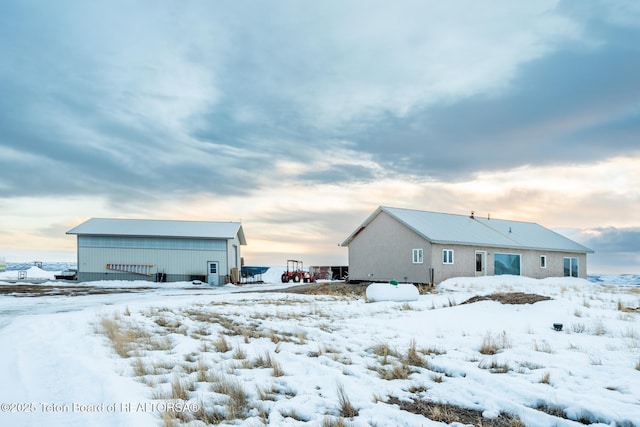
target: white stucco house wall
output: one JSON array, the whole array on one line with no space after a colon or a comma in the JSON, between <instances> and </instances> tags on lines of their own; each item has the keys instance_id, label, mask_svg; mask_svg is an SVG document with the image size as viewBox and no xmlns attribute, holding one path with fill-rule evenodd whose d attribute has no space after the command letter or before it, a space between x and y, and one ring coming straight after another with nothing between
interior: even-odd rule
<instances>
[{"instance_id":1,"label":"white stucco house wall","mask_svg":"<svg viewBox=\"0 0 640 427\"><path fill-rule=\"evenodd\" d=\"M469 216L380 206L340 244L348 248L350 281L383 281L394 280L425 284L437 284L448 278L508 274L520 275L535 278L570 276L587 278L587 254L594 251L536 223L484 218Z\"/></svg>"}]
</instances>

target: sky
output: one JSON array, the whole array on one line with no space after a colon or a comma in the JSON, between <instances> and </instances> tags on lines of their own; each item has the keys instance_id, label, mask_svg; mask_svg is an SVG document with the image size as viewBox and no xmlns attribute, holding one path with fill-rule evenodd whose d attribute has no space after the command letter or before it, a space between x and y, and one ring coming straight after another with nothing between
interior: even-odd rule
<instances>
[{"instance_id":1,"label":"sky","mask_svg":"<svg viewBox=\"0 0 640 427\"><path fill-rule=\"evenodd\" d=\"M590 247L589 272L640 273L640 34L640 4L636 1L394 1L144 1L4 0L0 5L0 252L9 262L37 257L52 261L75 260L76 238L64 233L87 219L98 217L241 221L248 241L242 252L248 265L281 265L292 256L311 264L346 264L348 250L338 245L380 205L479 216L536 222Z\"/></svg>"}]
</instances>

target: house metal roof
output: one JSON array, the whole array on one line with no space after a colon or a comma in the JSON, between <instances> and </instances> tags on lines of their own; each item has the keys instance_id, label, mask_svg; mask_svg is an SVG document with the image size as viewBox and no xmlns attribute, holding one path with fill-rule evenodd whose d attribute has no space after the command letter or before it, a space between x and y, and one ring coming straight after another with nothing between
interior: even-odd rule
<instances>
[{"instance_id":1,"label":"house metal roof","mask_svg":"<svg viewBox=\"0 0 640 427\"><path fill-rule=\"evenodd\" d=\"M355 231L341 245L348 246L358 233L382 212L384 212L431 243L444 244L452 244L501 248L527 249L584 253L593 253L592 250L536 223L474 217L454 214L442 213L387 207L381 206Z\"/></svg>"},{"instance_id":2,"label":"house metal roof","mask_svg":"<svg viewBox=\"0 0 640 427\"><path fill-rule=\"evenodd\" d=\"M247 245L241 223L235 222L191 221L134 219L118 219L92 218L70 230L66 234L102 236L156 237L184 238L219 239L233 239L237 235L241 245Z\"/></svg>"}]
</instances>

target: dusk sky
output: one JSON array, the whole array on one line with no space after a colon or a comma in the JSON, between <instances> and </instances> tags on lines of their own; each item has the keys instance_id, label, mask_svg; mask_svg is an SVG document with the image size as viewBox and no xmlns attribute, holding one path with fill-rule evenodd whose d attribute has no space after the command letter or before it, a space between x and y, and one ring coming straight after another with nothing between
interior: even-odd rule
<instances>
[{"instance_id":1,"label":"dusk sky","mask_svg":"<svg viewBox=\"0 0 640 427\"><path fill-rule=\"evenodd\" d=\"M478 216L537 222L597 251L588 258L589 273L640 273L640 1L627 1L281 1L87 1L3 0L0 4L0 255L9 262L39 258L45 261L75 260L76 238L64 233L90 217L241 221L249 244L241 250L248 265L283 265L289 257L311 264L346 264L348 249L337 246L380 205Z\"/></svg>"}]
</instances>

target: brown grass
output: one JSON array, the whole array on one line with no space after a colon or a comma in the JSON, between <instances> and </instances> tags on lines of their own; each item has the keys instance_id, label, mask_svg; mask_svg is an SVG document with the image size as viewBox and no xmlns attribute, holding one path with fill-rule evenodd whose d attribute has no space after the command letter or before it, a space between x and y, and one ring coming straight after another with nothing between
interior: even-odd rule
<instances>
[{"instance_id":1,"label":"brown grass","mask_svg":"<svg viewBox=\"0 0 640 427\"><path fill-rule=\"evenodd\" d=\"M502 304L533 304L540 301L546 301L551 299L550 297L533 294L528 294L520 292L513 292L509 293L497 293L489 295L477 296L470 298L461 304L468 304L483 301L496 301Z\"/></svg>"},{"instance_id":2,"label":"brown grass","mask_svg":"<svg viewBox=\"0 0 640 427\"><path fill-rule=\"evenodd\" d=\"M240 381L235 377L224 376L219 378L212 386L212 390L217 393L227 395L228 397L226 408L226 420L232 420L243 417L247 411L248 397Z\"/></svg>"},{"instance_id":3,"label":"brown grass","mask_svg":"<svg viewBox=\"0 0 640 427\"><path fill-rule=\"evenodd\" d=\"M494 355L501 350L512 347L509 339L505 331L500 334L495 336L489 332L485 337L479 350L481 354L490 355Z\"/></svg>"},{"instance_id":4,"label":"brown grass","mask_svg":"<svg viewBox=\"0 0 640 427\"><path fill-rule=\"evenodd\" d=\"M414 366L421 367L425 366L425 361L424 357L419 354L416 347L416 343L415 339L411 339L407 352L405 359L407 364Z\"/></svg>"},{"instance_id":5,"label":"brown grass","mask_svg":"<svg viewBox=\"0 0 640 427\"><path fill-rule=\"evenodd\" d=\"M392 396L386 403L397 405L403 410L423 416L437 422L443 422L449 424L456 422L461 424L468 425L488 427L526 427L524 423L515 415L502 413L497 417L489 419L483 417L482 411L460 407L460 406L417 399L410 401L400 400Z\"/></svg>"},{"instance_id":6,"label":"brown grass","mask_svg":"<svg viewBox=\"0 0 640 427\"><path fill-rule=\"evenodd\" d=\"M342 417L352 418L358 416L359 412L353 405L350 400L346 393L343 385L339 383L337 386L337 390L339 406L339 412Z\"/></svg>"},{"instance_id":7,"label":"brown grass","mask_svg":"<svg viewBox=\"0 0 640 427\"><path fill-rule=\"evenodd\" d=\"M539 382L543 384L550 384L550 380L551 374L548 370L541 378Z\"/></svg>"},{"instance_id":8,"label":"brown grass","mask_svg":"<svg viewBox=\"0 0 640 427\"><path fill-rule=\"evenodd\" d=\"M115 316L113 318L101 317L97 330L105 335L110 341L115 351L120 357L125 358L131 357L133 352L139 349L140 345L138 343L145 340L150 343L154 342L151 338L150 334L135 325L130 324L125 327Z\"/></svg>"},{"instance_id":9,"label":"brown grass","mask_svg":"<svg viewBox=\"0 0 640 427\"><path fill-rule=\"evenodd\" d=\"M411 373L408 365L404 364L395 363L390 366L378 367L370 368L379 374L380 378L386 380L407 379Z\"/></svg>"},{"instance_id":10,"label":"brown grass","mask_svg":"<svg viewBox=\"0 0 640 427\"><path fill-rule=\"evenodd\" d=\"M493 373L506 373L511 369L507 363L503 364L499 363L496 359L492 359L489 363L485 360L480 362L478 366L481 369L486 369Z\"/></svg>"}]
</instances>

